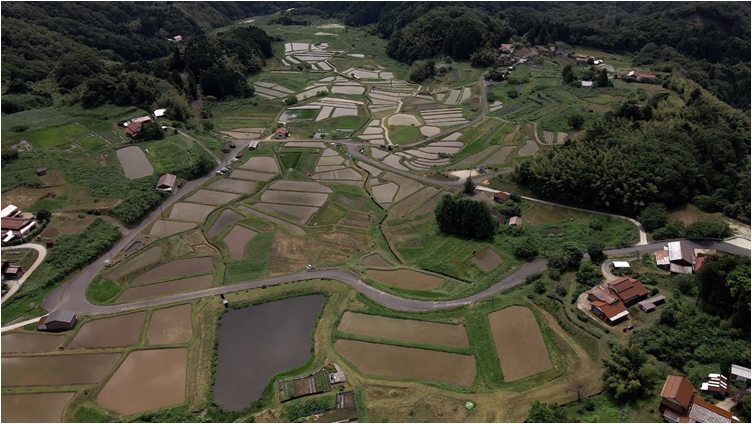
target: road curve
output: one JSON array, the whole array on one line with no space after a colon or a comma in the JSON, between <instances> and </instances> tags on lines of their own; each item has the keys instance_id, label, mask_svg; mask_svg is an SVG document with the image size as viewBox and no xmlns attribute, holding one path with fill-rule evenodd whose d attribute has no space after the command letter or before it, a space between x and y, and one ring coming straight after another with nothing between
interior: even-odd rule
<instances>
[{"instance_id":1,"label":"road curve","mask_svg":"<svg viewBox=\"0 0 752 424\"><path fill-rule=\"evenodd\" d=\"M24 274L19 281L14 284L2 299L1 303L5 303L5 301L9 299L19 290L22 285L33 273L36 269L43 261L47 255L47 248L41 245L32 243L27 243L17 246L3 247L1 251L6 251L20 249L33 249L38 252L38 256L35 261Z\"/></svg>"}]
</instances>

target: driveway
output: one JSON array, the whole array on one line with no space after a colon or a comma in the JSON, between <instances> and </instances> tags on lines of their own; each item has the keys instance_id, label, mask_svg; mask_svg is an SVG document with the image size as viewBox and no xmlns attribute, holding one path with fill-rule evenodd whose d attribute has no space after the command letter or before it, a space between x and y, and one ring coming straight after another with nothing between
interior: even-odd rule
<instances>
[{"instance_id":1,"label":"driveway","mask_svg":"<svg viewBox=\"0 0 752 424\"><path fill-rule=\"evenodd\" d=\"M9 291L2 297L2 301L0 303L5 303L6 300L10 298L19 290L22 285L33 273L42 262L43 262L47 255L47 248L41 245L32 243L26 243L21 245L9 247L2 247L3 252L11 250L22 249L33 249L38 252L38 256L33 265L27 269L23 276L18 280L8 280Z\"/></svg>"}]
</instances>

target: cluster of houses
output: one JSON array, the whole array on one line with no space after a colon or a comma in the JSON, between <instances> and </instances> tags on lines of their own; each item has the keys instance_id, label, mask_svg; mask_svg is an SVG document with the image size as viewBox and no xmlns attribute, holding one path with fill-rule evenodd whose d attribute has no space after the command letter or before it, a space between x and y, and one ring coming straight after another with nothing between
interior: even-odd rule
<instances>
[{"instance_id":1,"label":"cluster of houses","mask_svg":"<svg viewBox=\"0 0 752 424\"><path fill-rule=\"evenodd\" d=\"M30 235L31 231L37 226L37 222L33 217L25 216L20 209L13 205L9 205L0 211L0 228L3 243L8 242L16 238L20 238L22 239Z\"/></svg>"},{"instance_id":2,"label":"cluster of houses","mask_svg":"<svg viewBox=\"0 0 752 424\"><path fill-rule=\"evenodd\" d=\"M628 308L638 303L643 310L648 311L655 309L655 306L666 301L664 296L658 296L646 300L649 292L645 286L638 280L628 277L624 277L605 284L596 286L586 292L588 301L590 301L591 312L609 325L615 325L624 320L629 316Z\"/></svg>"},{"instance_id":3,"label":"cluster of houses","mask_svg":"<svg viewBox=\"0 0 752 424\"><path fill-rule=\"evenodd\" d=\"M668 375L661 392L660 410L664 419L669 422L676 423L741 423L739 419L730 412L701 398L693 384L684 376ZM750 384L750 368L732 364L730 378L716 373L709 374L709 381L702 384L701 392L719 398L723 398L729 394L728 381L738 381Z\"/></svg>"},{"instance_id":4,"label":"cluster of houses","mask_svg":"<svg viewBox=\"0 0 752 424\"><path fill-rule=\"evenodd\" d=\"M123 123L127 135L132 138L136 138L140 134L143 124L148 123L153 123L157 119L164 116L168 110L165 109L158 109L153 112L153 120L151 115L147 115L131 119Z\"/></svg>"},{"instance_id":5,"label":"cluster of houses","mask_svg":"<svg viewBox=\"0 0 752 424\"><path fill-rule=\"evenodd\" d=\"M673 275L680 274L693 274L700 270L704 263L706 258L705 256L695 257L695 253L692 247L685 243L680 241L670 242L661 250L654 252L657 266L668 271Z\"/></svg>"},{"instance_id":6,"label":"cluster of houses","mask_svg":"<svg viewBox=\"0 0 752 424\"><path fill-rule=\"evenodd\" d=\"M509 193L499 191L501 192L494 193L494 201L498 203L502 203L506 202L509 198ZM521 226L524 222L521 217L517 216L513 216L509 219L508 226ZM503 221L500 222L503 223Z\"/></svg>"}]
</instances>

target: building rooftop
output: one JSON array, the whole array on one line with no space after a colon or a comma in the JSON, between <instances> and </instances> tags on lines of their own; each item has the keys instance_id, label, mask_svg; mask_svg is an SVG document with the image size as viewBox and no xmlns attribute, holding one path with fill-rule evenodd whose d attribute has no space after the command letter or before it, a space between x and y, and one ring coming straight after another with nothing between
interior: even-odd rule
<instances>
[{"instance_id":1,"label":"building rooftop","mask_svg":"<svg viewBox=\"0 0 752 424\"><path fill-rule=\"evenodd\" d=\"M691 264L694 258L693 255L693 249L687 244L680 241L673 242L669 242L667 245L669 254L669 259L671 262L678 261L685 261Z\"/></svg>"},{"instance_id":2,"label":"building rooftop","mask_svg":"<svg viewBox=\"0 0 752 424\"><path fill-rule=\"evenodd\" d=\"M705 423L731 423L740 422L731 412L727 411L700 398L696 398L689 411L689 416L690 422Z\"/></svg>"},{"instance_id":3,"label":"building rooftop","mask_svg":"<svg viewBox=\"0 0 752 424\"><path fill-rule=\"evenodd\" d=\"M668 266L670 263L668 250L660 250L653 253L656 258L656 264L659 266Z\"/></svg>"},{"instance_id":4,"label":"building rooftop","mask_svg":"<svg viewBox=\"0 0 752 424\"><path fill-rule=\"evenodd\" d=\"M75 318L75 313L70 310L60 309L62 310L53 311L47 316L46 323L55 322L53 321L71 323Z\"/></svg>"},{"instance_id":5,"label":"building rooftop","mask_svg":"<svg viewBox=\"0 0 752 424\"><path fill-rule=\"evenodd\" d=\"M739 365L732 364L731 367L731 374L743 377L747 379L752 379L752 370L750 370L750 368L743 367Z\"/></svg>"},{"instance_id":6,"label":"building rooftop","mask_svg":"<svg viewBox=\"0 0 752 424\"><path fill-rule=\"evenodd\" d=\"M600 286L595 286L586 293L591 294L600 300L608 304L612 304L618 302L619 300L611 291L604 287Z\"/></svg>"},{"instance_id":7,"label":"building rooftop","mask_svg":"<svg viewBox=\"0 0 752 424\"><path fill-rule=\"evenodd\" d=\"M169 173L162 176L161 176L158 182L157 187L158 188L170 188L174 186L176 181L176 175L170 174Z\"/></svg>"},{"instance_id":8,"label":"building rooftop","mask_svg":"<svg viewBox=\"0 0 752 424\"><path fill-rule=\"evenodd\" d=\"M625 277L614 281L609 284L623 301L630 299L636 296L645 296L649 292L640 281L632 278Z\"/></svg>"},{"instance_id":9,"label":"building rooftop","mask_svg":"<svg viewBox=\"0 0 752 424\"><path fill-rule=\"evenodd\" d=\"M661 398L671 399L675 400L685 409L691 406L695 393L695 389L691 382L687 379L685 377L673 375L669 375L664 384L661 394Z\"/></svg>"}]
</instances>

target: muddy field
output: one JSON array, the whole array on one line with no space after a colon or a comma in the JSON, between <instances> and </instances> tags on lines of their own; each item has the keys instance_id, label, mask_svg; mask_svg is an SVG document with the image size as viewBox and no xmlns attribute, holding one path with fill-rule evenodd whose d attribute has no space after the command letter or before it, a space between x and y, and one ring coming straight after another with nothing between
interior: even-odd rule
<instances>
[{"instance_id":1,"label":"muddy field","mask_svg":"<svg viewBox=\"0 0 752 424\"><path fill-rule=\"evenodd\" d=\"M262 202L295 205L321 207L326 201L329 195L322 193L292 192L286 191L266 190L261 196Z\"/></svg>"},{"instance_id":2,"label":"muddy field","mask_svg":"<svg viewBox=\"0 0 752 424\"><path fill-rule=\"evenodd\" d=\"M94 320L85 323L81 328L72 341L68 344L68 348L97 348L130 346L138 344L141 333L146 316L146 311Z\"/></svg>"},{"instance_id":3,"label":"muddy field","mask_svg":"<svg viewBox=\"0 0 752 424\"><path fill-rule=\"evenodd\" d=\"M497 353L499 357L505 381L510 382L548 370L553 367L537 321L530 309L520 306L512 306L489 314L489 319L495 342Z\"/></svg>"},{"instance_id":4,"label":"muddy field","mask_svg":"<svg viewBox=\"0 0 752 424\"><path fill-rule=\"evenodd\" d=\"M2 353L21 353L46 352L55 350L65 338L66 336L61 334L57 335L38 334L28 333L6 333L0 340L0 344L2 349Z\"/></svg>"},{"instance_id":5,"label":"muddy field","mask_svg":"<svg viewBox=\"0 0 752 424\"><path fill-rule=\"evenodd\" d=\"M372 187L372 191L374 199L380 204L384 205L390 203L395 195L399 189L398 185L392 182Z\"/></svg>"},{"instance_id":6,"label":"muddy field","mask_svg":"<svg viewBox=\"0 0 752 424\"><path fill-rule=\"evenodd\" d=\"M221 233L227 226L244 218L244 216L237 212L231 209L224 209L220 215L213 224L211 228L207 232L208 237L214 237Z\"/></svg>"},{"instance_id":7,"label":"muddy field","mask_svg":"<svg viewBox=\"0 0 752 424\"><path fill-rule=\"evenodd\" d=\"M208 188L216 190L231 192L233 193L246 194L250 193L254 191L257 183L250 181L240 180L225 178L216 181L209 185Z\"/></svg>"},{"instance_id":8,"label":"muddy field","mask_svg":"<svg viewBox=\"0 0 752 424\"><path fill-rule=\"evenodd\" d=\"M239 169L233 170L231 176L238 179L256 181L267 181L273 178L276 174L258 172Z\"/></svg>"},{"instance_id":9,"label":"muddy field","mask_svg":"<svg viewBox=\"0 0 752 424\"><path fill-rule=\"evenodd\" d=\"M186 385L186 371L188 356L188 350L184 348L174 349L142 350L132 352L109 380L100 393L96 401L101 406L112 409L124 414L133 414L183 403L185 399Z\"/></svg>"},{"instance_id":10,"label":"muddy field","mask_svg":"<svg viewBox=\"0 0 752 424\"><path fill-rule=\"evenodd\" d=\"M213 389L215 401L227 410L240 410L259 398L264 388L275 374L297 367L307 362L311 355L311 333L314 329L317 318L325 302L325 298L319 294L285 299L236 310L230 309L221 319L218 331L219 343L217 351L217 364Z\"/></svg>"},{"instance_id":11,"label":"muddy field","mask_svg":"<svg viewBox=\"0 0 752 424\"><path fill-rule=\"evenodd\" d=\"M512 146L506 146L502 147L490 156L484 161L487 164L501 164L505 162L509 158L511 153L515 151L516 147Z\"/></svg>"},{"instance_id":12,"label":"muddy field","mask_svg":"<svg viewBox=\"0 0 752 424\"><path fill-rule=\"evenodd\" d=\"M207 272L214 270L214 265L211 257L199 257L197 258L192 258L175 260L161 265L142 274L135 278L132 282L136 284L154 280L160 280Z\"/></svg>"},{"instance_id":13,"label":"muddy field","mask_svg":"<svg viewBox=\"0 0 752 424\"><path fill-rule=\"evenodd\" d=\"M118 298L116 302L120 303L134 301L152 297L159 297L177 293L193 291L211 287L214 280L214 275L205 275L176 280L160 283L126 289Z\"/></svg>"},{"instance_id":14,"label":"muddy field","mask_svg":"<svg viewBox=\"0 0 752 424\"><path fill-rule=\"evenodd\" d=\"M93 217L82 218L65 216L53 216L51 222L40 235L41 237L48 238L53 238L65 234L73 234L81 232L92 222L95 221ZM4 201L3 204L7 204Z\"/></svg>"},{"instance_id":15,"label":"muddy field","mask_svg":"<svg viewBox=\"0 0 752 424\"><path fill-rule=\"evenodd\" d=\"M674 211L669 214L668 222L681 221L686 225L690 225L698 221L698 215L696 211L688 206L685 206L682 208Z\"/></svg>"},{"instance_id":16,"label":"muddy field","mask_svg":"<svg viewBox=\"0 0 752 424\"><path fill-rule=\"evenodd\" d=\"M525 145L519 149L518 154L520 156L530 156L537 152L539 148L537 144L534 140L527 140Z\"/></svg>"},{"instance_id":17,"label":"muddy field","mask_svg":"<svg viewBox=\"0 0 752 424\"><path fill-rule=\"evenodd\" d=\"M341 339L336 341L335 348L339 354L354 365L364 374L379 375L398 378L407 378L423 380L468 387L472 386L476 375L476 365L474 356L387 345Z\"/></svg>"},{"instance_id":18,"label":"muddy field","mask_svg":"<svg viewBox=\"0 0 752 424\"><path fill-rule=\"evenodd\" d=\"M34 423L58 423L62 421L62 412L76 393L53 393L13 395L7 394L2 395L2 418L3 422Z\"/></svg>"},{"instance_id":19,"label":"muddy field","mask_svg":"<svg viewBox=\"0 0 752 424\"><path fill-rule=\"evenodd\" d=\"M267 203L258 203L254 206L262 210L305 225L312 215L318 211L318 207L290 205L286 205Z\"/></svg>"},{"instance_id":20,"label":"muddy field","mask_svg":"<svg viewBox=\"0 0 752 424\"><path fill-rule=\"evenodd\" d=\"M195 228L198 225L195 223L181 222L177 221L157 220L152 226L149 234L161 237L166 237Z\"/></svg>"},{"instance_id":21,"label":"muddy field","mask_svg":"<svg viewBox=\"0 0 752 424\"><path fill-rule=\"evenodd\" d=\"M371 267L390 267L393 265L377 253L372 254L367 256L363 259L363 265Z\"/></svg>"},{"instance_id":22,"label":"muddy field","mask_svg":"<svg viewBox=\"0 0 752 424\"><path fill-rule=\"evenodd\" d=\"M162 246L157 246L143 252L132 258L129 261L107 274L108 279L115 281L131 273L141 269L158 261L162 254Z\"/></svg>"},{"instance_id":23,"label":"muddy field","mask_svg":"<svg viewBox=\"0 0 752 424\"><path fill-rule=\"evenodd\" d=\"M154 170L151 164L140 147L136 146L131 146L117 150L117 156L125 172L127 178L132 180L148 176L153 174Z\"/></svg>"},{"instance_id":24,"label":"muddy field","mask_svg":"<svg viewBox=\"0 0 752 424\"><path fill-rule=\"evenodd\" d=\"M248 161L238 167L242 169L275 174L279 172L279 168L276 161L274 157L266 156L259 156L255 157L251 157Z\"/></svg>"},{"instance_id":25,"label":"muddy field","mask_svg":"<svg viewBox=\"0 0 752 424\"><path fill-rule=\"evenodd\" d=\"M472 258L472 261L481 268L484 272L489 272L502 264L502 260L496 252L490 247L487 247Z\"/></svg>"},{"instance_id":26,"label":"muddy field","mask_svg":"<svg viewBox=\"0 0 752 424\"><path fill-rule=\"evenodd\" d=\"M302 235L306 233L302 228L272 216L268 215L256 210L246 206L240 206L239 208L244 211L254 216L258 216L275 223L288 229L294 234Z\"/></svg>"},{"instance_id":27,"label":"muddy field","mask_svg":"<svg viewBox=\"0 0 752 424\"><path fill-rule=\"evenodd\" d=\"M270 189L286 191L296 191L320 193L332 193L331 189L317 182L311 181L302 181L280 180L270 186Z\"/></svg>"},{"instance_id":28,"label":"muddy field","mask_svg":"<svg viewBox=\"0 0 752 424\"><path fill-rule=\"evenodd\" d=\"M415 194L402 201L391 208L390 211L393 216L398 218L407 215L409 212L414 210L425 201L438 193L438 189L428 186L422 189Z\"/></svg>"},{"instance_id":29,"label":"muddy field","mask_svg":"<svg viewBox=\"0 0 752 424\"><path fill-rule=\"evenodd\" d=\"M534 225L537 225L551 223L559 221L565 218L564 216L557 213L548 209L548 206L535 206L527 211L522 215L522 219Z\"/></svg>"},{"instance_id":30,"label":"muddy field","mask_svg":"<svg viewBox=\"0 0 752 424\"><path fill-rule=\"evenodd\" d=\"M349 333L375 337L421 343L466 347L470 346L465 326L415 320L399 319L381 316L346 312L338 326L338 330Z\"/></svg>"},{"instance_id":31,"label":"muddy field","mask_svg":"<svg viewBox=\"0 0 752 424\"><path fill-rule=\"evenodd\" d=\"M186 304L169 308L156 310L152 314L146 336L147 342L152 345L184 343L192 340L191 304Z\"/></svg>"},{"instance_id":32,"label":"muddy field","mask_svg":"<svg viewBox=\"0 0 752 424\"><path fill-rule=\"evenodd\" d=\"M238 260L242 259L245 255L245 249L249 241L258 234L257 232L241 225L236 225L225 237L223 240L228 246L229 250L229 255L231 259Z\"/></svg>"},{"instance_id":33,"label":"muddy field","mask_svg":"<svg viewBox=\"0 0 752 424\"><path fill-rule=\"evenodd\" d=\"M231 202L240 196L239 194L201 189L191 196L185 199L186 201L199 203L213 205L219 205Z\"/></svg>"},{"instance_id":34,"label":"muddy field","mask_svg":"<svg viewBox=\"0 0 752 424\"><path fill-rule=\"evenodd\" d=\"M436 289L442 285L444 280L440 277L423 273L417 271L405 269L397 270L367 270L367 276L377 281L387 284L411 289L426 290L431 290Z\"/></svg>"},{"instance_id":35,"label":"muddy field","mask_svg":"<svg viewBox=\"0 0 752 424\"><path fill-rule=\"evenodd\" d=\"M181 220L200 223L205 221L207 216L215 209L213 206L203 205L188 203L175 203L173 206L169 216L170 219Z\"/></svg>"},{"instance_id":36,"label":"muddy field","mask_svg":"<svg viewBox=\"0 0 752 424\"><path fill-rule=\"evenodd\" d=\"M432 214L436 207L446 193L447 192L441 192L436 195L427 201L422 205L409 214L409 216L413 217L425 214L431 212Z\"/></svg>"},{"instance_id":37,"label":"muddy field","mask_svg":"<svg viewBox=\"0 0 752 424\"><path fill-rule=\"evenodd\" d=\"M108 353L104 354L64 355L29 357L1 358L2 368L1 378L3 387L20 386L43 386L81 384L95 384L102 380L120 358L121 353Z\"/></svg>"}]
</instances>

